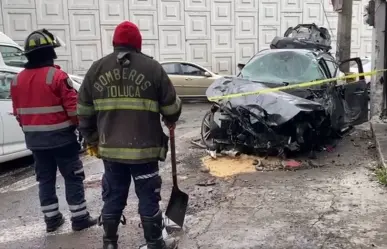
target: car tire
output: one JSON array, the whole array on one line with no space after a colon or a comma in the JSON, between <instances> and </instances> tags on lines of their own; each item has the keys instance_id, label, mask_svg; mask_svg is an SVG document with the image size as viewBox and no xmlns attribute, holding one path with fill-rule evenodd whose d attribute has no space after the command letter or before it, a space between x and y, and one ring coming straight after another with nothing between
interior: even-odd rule
<instances>
[{"instance_id":1,"label":"car tire","mask_svg":"<svg viewBox=\"0 0 387 249\"><path fill-rule=\"evenodd\" d=\"M211 148L214 147L213 138L211 138L211 122L213 122L214 118L214 112L210 111L208 111L204 116L202 121L201 128L201 136L202 142L207 148Z\"/></svg>"}]
</instances>

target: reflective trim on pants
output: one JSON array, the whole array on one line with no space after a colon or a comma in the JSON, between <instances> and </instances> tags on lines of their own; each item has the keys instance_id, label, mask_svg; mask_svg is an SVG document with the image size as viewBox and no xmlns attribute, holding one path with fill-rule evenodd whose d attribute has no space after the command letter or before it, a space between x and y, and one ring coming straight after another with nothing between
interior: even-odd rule
<instances>
[{"instance_id":1,"label":"reflective trim on pants","mask_svg":"<svg viewBox=\"0 0 387 249\"><path fill-rule=\"evenodd\" d=\"M22 127L24 132L36 132L43 131L41 132L48 131L53 131L62 129L68 127L69 127L73 124L69 121L66 121L58 124L46 125L23 125L23 127Z\"/></svg>"},{"instance_id":2,"label":"reflective trim on pants","mask_svg":"<svg viewBox=\"0 0 387 249\"><path fill-rule=\"evenodd\" d=\"M17 114L23 115L26 114L47 114L52 113L63 112L64 110L62 106L58 105L59 106L36 107L20 108L16 108Z\"/></svg>"},{"instance_id":3,"label":"reflective trim on pants","mask_svg":"<svg viewBox=\"0 0 387 249\"><path fill-rule=\"evenodd\" d=\"M54 203L46 206L42 206L41 209L42 213L43 211L44 216L48 217L46 218L51 218L56 216L59 215L59 205L58 203Z\"/></svg>"},{"instance_id":4,"label":"reflective trim on pants","mask_svg":"<svg viewBox=\"0 0 387 249\"><path fill-rule=\"evenodd\" d=\"M77 174L76 175L81 173L84 172L84 168L82 168L73 172L75 173L73 174Z\"/></svg>"},{"instance_id":5,"label":"reflective trim on pants","mask_svg":"<svg viewBox=\"0 0 387 249\"><path fill-rule=\"evenodd\" d=\"M86 202L83 202L83 203L76 205L69 205L69 208L71 212L71 217L74 218L81 216L87 215L87 207Z\"/></svg>"},{"instance_id":6,"label":"reflective trim on pants","mask_svg":"<svg viewBox=\"0 0 387 249\"><path fill-rule=\"evenodd\" d=\"M159 175L159 171L156 171L156 172L149 174L140 175L135 177L134 180L137 180L148 179Z\"/></svg>"}]
</instances>

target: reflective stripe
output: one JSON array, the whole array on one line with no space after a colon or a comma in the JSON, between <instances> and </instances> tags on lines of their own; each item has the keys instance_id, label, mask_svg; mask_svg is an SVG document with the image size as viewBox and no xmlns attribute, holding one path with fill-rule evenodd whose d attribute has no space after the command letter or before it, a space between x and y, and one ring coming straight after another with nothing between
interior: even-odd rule
<instances>
[{"instance_id":1,"label":"reflective stripe","mask_svg":"<svg viewBox=\"0 0 387 249\"><path fill-rule=\"evenodd\" d=\"M69 127L73 124L69 121L66 121L58 124L48 125L23 125L23 131L28 132L36 132L43 131L41 132L48 131L52 131L62 129L68 127Z\"/></svg>"},{"instance_id":2,"label":"reflective stripe","mask_svg":"<svg viewBox=\"0 0 387 249\"><path fill-rule=\"evenodd\" d=\"M75 171L74 170L74 174L78 174L84 172L84 169L83 168Z\"/></svg>"},{"instance_id":3,"label":"reflective stripe","mask_svg":"<svg viewBox=\"0 0 387 249\"><path fill-rule=\"evenodd\" d=\"M149 174L142 175L138 176L135 177L135 180L146 179L148 179L156 176L159 175L159 171L156 171L156 172Z\"/></svg>"},{"instance_id":4,"label":"reflective stripe","mask_svg":"<svg viewBox=\"0 0 387 249\"><path fill-rule=\"evenodd\" d=\"M160 193L161 192L161 188L157 188L157 190L156 188L154 192L156 193Z\"/></svg>"},{"instance_id":5,"label":"reflective stripe","mask_svg":"<svg viewBox=\"0 0 387 249\"><path fill-rule=\"evenodd\" d=\"M77 112L75 111L69 111L71 112L67 112L68 116L76 116L77 114Z\"/></svg>"},{"instance_id":6,"label":"reflective stripe","mask_svg":"<svg viewBox=\"0 0 387 249\"><path fill-rule=\"evenodd\" d=\"M55 211L44 213L45 216L49 218L56 216L59 214L59 211L57 210Z\"/></svg>"},{"instance_id":7,"label":"reflective stripe","mask_svg":"<svg viewBox=\"0 0 387 249\"><path fill-rule=\"evenodd\" d=\"M56 70L56 68L54 67L50 67L47 73L46 78L46 84L52 84L53 82L54 77Z\"/></svg>"},{"instance_id":8,"label":"reflective stripe","mask_svg":"<svg viewBox=\"0 0 387 249\"><path fill-rule=\"evenodd\" d=\"M157 101L147 99L135 98L108 98L106 99L95 99L94 102L95 110L101 111L116 110L137 110L142 111L159 112L159 106Z\"/></svg>"},{"instance_id":9,"label":"reflective stripe","mask_svg":"<svg viewBox=\"0 0 387 249\"><path fill-rule=\"evenodd\" d=\"M73 218L86 215L88 214L88 211L86 210L80 210L82 211L75 212L71 212L71 217Z\"/></svg>"},{"instance_id":10,"label":"reflective stripe","mask_svg":"<svg viewBox=\"0 0 387 249\"><path fill-rule=\"evenodd\" d=\"M176 98L176 102L171 105L165 106L161 106L160 110L163 115L172 115L178 113L181 108L181 101L179 97L177 95Z\"/></svg>"},{"instance_id":11,"label":"reflective stripe","mask_svg":"<svg viewBox=\"0 0 387 249\"><path fill-rule=\"evenodd\" d=\"M94 107L93 105L89 106L83 105L79 103L77 105L77 113L78 115L89 116L93 115L95 112Z\"/></svg>"},{"instance_id":12,"label":"reflective stripe","mask_svg":"<svg viewBox=\"0 0 387 249\"><path fill-rule=\"evenodd\" d=\"M37 107L21 108L17 108L17 113L21 115L26 114L42 114L55 113L64 111L63 107L61 106L52 106L48 107Z\"/></svg>"},{"instance_id":13,"label":"reflective stripe","mask_svg":"<svg viewBox=\"0 0 387 249\"><path fill-rule=\"evenodd\" d=\"M99 154L103 157L127 160L133 160L152 159L156 158L165 159L166 152L165 148L161 147L147 148L142 149L128 148L109 148L99 147Z\"/></svg>"},{"instance_id":14,"label":"reflective stripe","mask_svg":"<svg viewBox=\"0 0 387 249\"><path fill-rule=\"evenodd\" d=\"M50 210L57 209L59 208L59 204L57 203L55 203L53 204L45 206L42 206L41 209L43 212L46 211Z\"/></svg>"},{"instance_id":15,"label":"reflective stripe","mask_svg":"<svg viewBox=\"0 0 387 249\"><path fill-rule=\"evenodd\" d=\"M78 205L69 205L69 209L72 211L76 211L80 209L86 208L86 202L84 202Z\"/></svg>"}]
</instances>

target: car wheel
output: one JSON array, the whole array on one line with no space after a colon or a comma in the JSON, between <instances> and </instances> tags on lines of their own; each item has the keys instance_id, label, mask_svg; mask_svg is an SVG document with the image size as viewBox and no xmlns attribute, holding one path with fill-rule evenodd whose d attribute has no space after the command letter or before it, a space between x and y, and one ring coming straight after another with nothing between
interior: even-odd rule
<instances>
[{"instance_id":1,"label":"car wheel","mask_svg":"<svg viewBox=\"0 0 387 249\"><path fill-rule=\"evenodd\" d=\"M208 111L205 115L202 121L201 130L201 136L203 144L208 148L213 148L214 146L213 138L211 132L211 125L214 120L214 112L210 111Z\"/></svg>"}]
</instances>

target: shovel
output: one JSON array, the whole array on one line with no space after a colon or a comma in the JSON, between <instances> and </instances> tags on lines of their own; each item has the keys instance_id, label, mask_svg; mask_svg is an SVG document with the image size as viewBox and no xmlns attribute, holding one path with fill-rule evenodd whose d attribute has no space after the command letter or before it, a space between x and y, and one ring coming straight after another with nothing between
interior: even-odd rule
<instances>
[{"instance_id":1,"label":"shovel","mask_svg":"<svg viewBox=\"0 0 387 249\"><path fill-rule=\"evenodd\" d=\"M187 209L189 196L178 188L177 179L176 161L175 140L174 128L169 129L170 133L171 158L172 169L173 187L171 195L165 214L168 218L181 227L183 227L186 211Z\"/></svg>"}]
</instances>

